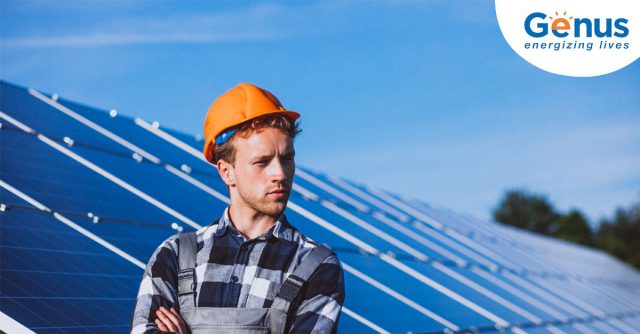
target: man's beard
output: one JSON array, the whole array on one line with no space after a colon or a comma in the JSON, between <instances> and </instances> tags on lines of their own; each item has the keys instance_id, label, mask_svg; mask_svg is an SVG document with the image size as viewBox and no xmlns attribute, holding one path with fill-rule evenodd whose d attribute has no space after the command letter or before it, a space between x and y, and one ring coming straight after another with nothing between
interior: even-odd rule
<instances>
[{"instance_id":1,"label":"man's beard","mask_svg":"<svg viewBox=\"0 0 640 334\"><path fill-rule=\"evenodd\" d=\"M252 194L248 194L243 191L238 186L238 193L245 205L262 214L270 216L275 219L279 218L284 211L286 207L288 201L289 193L284 194L285 196L278 199L272 198L268 195L259 197L253 196Z\"/></svg>"}]
</instances>

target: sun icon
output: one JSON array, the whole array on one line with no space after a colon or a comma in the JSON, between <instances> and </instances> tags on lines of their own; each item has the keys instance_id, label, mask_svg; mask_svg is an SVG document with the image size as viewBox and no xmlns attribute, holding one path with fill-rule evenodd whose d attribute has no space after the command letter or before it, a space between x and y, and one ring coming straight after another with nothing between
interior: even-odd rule
<instances>
[{"instance_id":1,"label":"sun icon","mask_svg":"<svg viewBox=\"0 0 640 334\"><path fill-rule=\"evenodd\" d=\"M571 25L569 20L573 19L573 15L567 19L566 17L567 13L566 10L562 15L564 16L562 17L558 17L560 16L558 12L555 12L556 16L556 18L549 16L549 19L552 20L552 24L551 29L554 30L569 30Z\"/></svg>"}]
</instances>

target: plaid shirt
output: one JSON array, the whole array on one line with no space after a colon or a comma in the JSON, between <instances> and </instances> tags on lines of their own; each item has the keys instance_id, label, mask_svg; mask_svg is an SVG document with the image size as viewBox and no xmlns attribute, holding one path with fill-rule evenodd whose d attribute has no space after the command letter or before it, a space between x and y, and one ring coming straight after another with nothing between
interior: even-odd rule
<instances>
[{"instance_id":1,"label":"plaid shirt","mask_svg":"<svg viewBox=\"0 0 640 334\"><path fill-rule=\"evenodd\" d=\"M268 232L255 239L247 240L237 232L229 217L227 206L220 220L197 231L197 252L196 266L198 306L212 307L265 308L270 307L281 285L301 261L316 245L289 224L284 214ZM335 253L322 263L299 294L298 302L293 304L288 324L291 333L335 333L344 299L344 289L343 270ZM131 333L159 333L155 323L155 311L161 306L179 308L177 292L178 243L176 242L178 235L173 235L163 242L151 256L143 275L132 320Z\"/></svg>"}]
</instances>

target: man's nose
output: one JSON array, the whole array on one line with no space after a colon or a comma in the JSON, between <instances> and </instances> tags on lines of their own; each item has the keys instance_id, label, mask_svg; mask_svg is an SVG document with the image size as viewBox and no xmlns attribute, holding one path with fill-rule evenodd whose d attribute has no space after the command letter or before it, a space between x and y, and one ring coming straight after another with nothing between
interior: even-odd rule
<instances>
[{"instance_id":1,"label":"man's nose","mask_svg":"<svg viewBox=\"0 0 640 334\"><path fill-rule=\"evenodd\" d=\"M286 175L283 164L277 158L273 158L271 163L269 167L269 176L274 180L279 181L283 181L286 179Z\"/></svg>"}]
</instances>

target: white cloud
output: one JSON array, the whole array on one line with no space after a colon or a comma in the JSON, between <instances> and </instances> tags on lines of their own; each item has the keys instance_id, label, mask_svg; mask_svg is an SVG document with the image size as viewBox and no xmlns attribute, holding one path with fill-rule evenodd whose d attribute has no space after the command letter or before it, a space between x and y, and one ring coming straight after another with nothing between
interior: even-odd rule
<instances>
[{"instance_id":1,"label":"white cloud","mask_svg":"<svg viewBox=\"0 0 640 334\"><path fill-rule=\"evenodd\" d=\"M74 27L72 32L53 35L20 36L3 38L2 43L3 49L46 48L55 47L87 47L140 44L207 43L264 40L276 39L286 36L285 32L277 30L277 26L272 22L277 22L277 18L283 15L284 8L271 5L260 5L243 10L214 13L176 14L168 16L151 18L139 17L130 17L118 18L102 22L97 22L94 26L87 29L78 29Z\"/></svg>"},{"instance_id":2,"label":"white cloud","mask_svg":"<svg viewBox=\"0 0 640 334\"><path fill-rule=\"evenodd\" d=\"M2 44L6 48L35 48L58 47L84 47L118 45L145 44L193 43L209 43L238 41L271 39L276 37L268 33L217 33L213 32L205 33L166 33L158 34L152 31L140 33L95 33L80 35L74 35L51 37L33 37L9 39Z\"/></svg>"}]
</instances>

